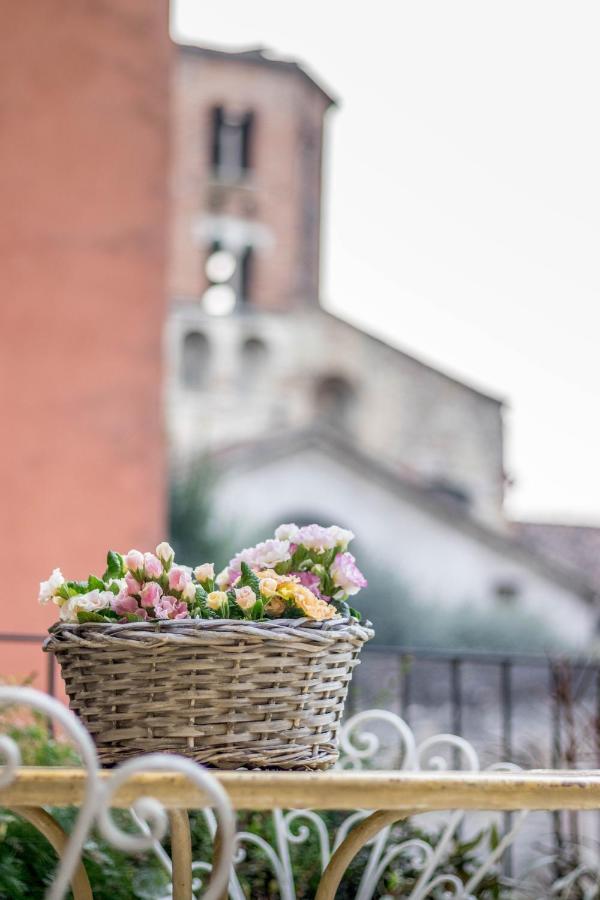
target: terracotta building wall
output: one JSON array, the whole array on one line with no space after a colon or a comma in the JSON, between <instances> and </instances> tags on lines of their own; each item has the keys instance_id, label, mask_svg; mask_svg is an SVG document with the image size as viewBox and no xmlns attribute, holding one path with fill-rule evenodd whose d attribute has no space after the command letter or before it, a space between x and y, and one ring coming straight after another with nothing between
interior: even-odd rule
<instances>
[{"instance_id":1,"label":"terracotta building wall","mask_svg":"<svg viewBox=\"0 0 600 900\"><path fill-rule=\"evenodd\" d=\"M233 54L206 55L191 48L178 48L173 80L173 152L171 177L172 219L169 289L172 297L198 298L208 285L203 269L210 244L210 219L220 216L259 227L254 256L252 282L252 303L261 309L286 309L306 302L317 304L319 293L319 266L321 182L321 153L323 118L330 101L297 70L282 71L281 67L248 61ZM238 184L224 183L215 178L211 165L211 112L216 106L254 113L251 153L252 169Z\"/></svg>"},{"instance_id":2,"label":"terracotta building wall","mask_svg":"<svg viewBox=\"0 0 600 900\"><path fill-rule=\"evenodd\" d=\"M37 605L38 582L56 565L76 579L103 568L105 548L150 547L164 534L165 485L161 401L161 337L165 311L165 256L169 38L166 0L103 0L102 4L77 0L39 0L35 2L4 5L0 59L0 199L0 378L2 429L0 448L0 570L2 577L0 632L42 632L57 611ZM22 675L44 665L38 650L0 643L0 675Z\"/></svg>"}]
</instances>

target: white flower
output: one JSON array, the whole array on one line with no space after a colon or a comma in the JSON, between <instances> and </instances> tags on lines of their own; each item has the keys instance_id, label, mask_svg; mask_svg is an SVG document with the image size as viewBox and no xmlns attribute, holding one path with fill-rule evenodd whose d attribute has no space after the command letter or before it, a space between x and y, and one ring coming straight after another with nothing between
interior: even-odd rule
<instances>
[{"instance_id":1,"label":"white flower","mask_svg":"<svg viewBox=\"0 0 600 900\"><path fill-rule=\"evenodd\" d=\"M215 577L215 582L219 589L229 588L230 584L229 577L230 579L230 572L228 567L226 567Z\"/></svg>"},{"instance_id":2,"label":"white flower","mask_svg":"<svg viewBox=\"0 0 600 900\"><path fill-rule=\"evenodd\" d=\"M242 561L252 568L257 567L257 561L256 557L257 547L253 547L249 548L244 548L230 560L228 568L232 572L240 573Z\"/></svg>"},{"instance_id":3,"label":"white flower","mask_svg":"<svg viewBox=\"0 0 600 900\"><path fill-rule=\"evenodd\" d=\"M349 543L356 537L352 531L333 525L328 530L332 536L335 546L339 546L342 550L346 550Z\"/></svg>"},{"instance_id":4,"label":"white flower","mask_svg":"<svg viewBox=\"0 0 600 900\"><path fill-rule=\"evenodd\" d=\"M75 596L66 601L61 607L59 615L60 620L64 622L77 622L77 597Z\"/></svg>"},{"instance_id":5,"label":"white flower","mask_svg":"<svg viewBox=\"0 0 600 900\"><path fill-rule=\"evenodd\" d=\"M259 544L254 548L253 565L260 569L267 569L274 568L278 563L287 561L291 558L290 547L290 542L286 540L271 539Z\"/></svg>"},{"instance_id":6,"label":"white flower","mask_svg":"<svg viewBox=\"0 0 600 900\"><path fill-rule=\"evenodd\" d=\"M298 539L300 531L299 527L293 523L283 524L278 527L275 532L275 538L281 541L285 541L286 540L292 543L298 543Z\"/></svg>"},{"instance_id":7,"label":"white flower","mask_svg":"<svg viewBox=\"0 0 600 900\"><path fill-rule=\"evenodd\" d=\"M114 596L111 591L101 591L97 588L85 594L77 594L73 596L61 606L59 617L61 621L75 623L78 621L77 612L98 612L110 606Z\"/></svg>"},{"instance_id":8,"label":"white flower","mask_svg":"<svg viewBox=\"0 0 600 900\"><path fill-rule=\"evenodd\" d=\"M65 582L65 580L59 568L55 568L52 573L49 579L40 583L39 600L40 604L46 604L56 593Z\"/></svg>"},{"instance_id":9,"label":"white flower","mask_svg":"<svg viewBox=\"0 0 600 900\"><path fill-rule=\"evenodd\" d=\"M182 592L182 599L186 601L190 602L194 600L196 595L195 585L190 581L184 588Z\"/></svg>"},{"instance_id":10,"label":"white flower","mask_svg":"<svg viewBox=\"0 0 600 900\"><path fill-rule=\"evenodd\" d=\"M111 591L102 591L95 589L85 594L77 595L72 598L76 603L77 611L95 612L110 606L114 596Z\"/></svg>"},{"instance_id":11,"label":"white flower","mask_svg":"<svg viewBox=\"0 0 600 900\"><path fill-rule=\"evenodd\" d=\"M201 583L210 580L214 579L215 575L214 570L214 565L211 563L206 563L196 567L194 570L194 575L197 581Z\"/></svg>"},{"instance_id":12,"label":"white flower","mask_svg":"<svg viewBox=\"0 0 600 900\"><path fill-rule=\"evenodd\" d=\"M317 524L302 527L299 532L299 543L309 549L319 552L335 547L335 536L326 528Z\"/></svg>"},{"instance_id":13,"label":"white flower","mask_svg":"<svg viewBox=\"0 0 600 900\"><path fill-rule=\"evenodd\" d=\"M156 554L163 564L164 565L170 565L174 558L174 551L172 547L166 542L161 542L156 548Z\"/></svg>"},{"instance_id":14,"label":"white flower","mask_svg":"<svg viewBox=\"0 0 600 900\"><path fill-rule=\"evenodd\" d=\"M302 527L299 531L298 538L298 542L309 549L320 552L338 547L344 551L347 547L349 542L354 538L354 534L350 531L337 526L325 527L315 524Z\"/></svg>"}]
</instances>

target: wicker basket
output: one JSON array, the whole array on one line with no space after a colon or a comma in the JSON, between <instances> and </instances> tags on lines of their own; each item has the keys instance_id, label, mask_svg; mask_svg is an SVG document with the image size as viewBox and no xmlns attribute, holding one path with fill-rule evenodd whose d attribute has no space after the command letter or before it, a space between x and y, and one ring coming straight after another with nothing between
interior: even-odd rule
<instances>
[{"instance_id":1,"label":"wicker basket","mask_svg":"<svg viewBox=\"0 0 600 900\"><path fill-rule=\"evenodd\" d=\"M374 634L369 624L360 624L351 618L316 622L305 619L259 622L213 619L172 621L158 623L54 625L43 648L57 655L71 706L95 740L101 762L107 766L141 753L170 752L182 754L206 765L224 769L242 768L326 769L337 760L337 734L350 679L362 645Z\"/></svg>"}]
</instances>

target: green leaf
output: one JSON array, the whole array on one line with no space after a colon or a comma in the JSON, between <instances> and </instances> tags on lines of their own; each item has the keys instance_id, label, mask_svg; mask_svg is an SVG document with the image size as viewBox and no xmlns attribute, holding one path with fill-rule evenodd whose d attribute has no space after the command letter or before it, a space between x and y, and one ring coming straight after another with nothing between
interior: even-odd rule
<instances>
[{"instance_id":1,"label":"green leaf","mask_svg":"<svg viewBox=\"0 0 600 900\"><path fill-rule=\"evenodd\" d=\"M65 600L69 600L73 594L69 590L66 583L65 583L56 591L56 595L60 597Z\"/></svg>"},{"instance_id":2,"label":"green leaf","mask_svg":"<svg viewBox=\"0 0 600 900\"><path fill-rule=\"evenodd\" d=\"M105 586L104 582L95 576L90 574L88 581L89 589L92 590L97 589L103 591L105 590Z\"/></svg>"},{"instance_id":3,"label":"green leaf","mask_svg":"<svg viewBox=\"0 0 600 900\"><path fill-rule=\"evenodd\" d=\"M118 620L119 616L112 608L107 607L102 611L102 615L106 618L112 621Z\"/></svg>"},{"instance_id":4,"label":"green leaf","mask_svg":"<svg viewBox=\"0 0 600 900\"><path fill-rule=\"evenodd\" d=\"M112 592L115 596L118 595L119 591L120 590L118 585L117 584L113 582L113 583L109 585L108 590Z\"/></svg>"},{"instance_id":5,"label":"green leaf","mask_svg":"<svg viewBox=\"0 0 600 900\"><path fill-rule=\"evenodd\" d=\"M353 607L349 607L349 611L351 616L355 618L357 621L361 621L362 616L360 612L354 608Z\"/></svg>"},{"instance_id":6,"label":"green leaf","mask_svg":"<svg viewBox=\"0 0 600 900\"><path fill-rule=\"evenodd\" d=\"M494 851L497 847L500 841L498 829L494 822L490 828L489 841L489 846L491 851Z\"/></svg>"},{"instance_id":7,"label":"green leaf","mask_svg":"<svg viewBox=\"0 0 600 900\"><path fill-rule=\"evenodd\" d=\"M248 565L244 561L241 564L241 571L240 586L248 586L253 590L258 598L260 594L260 585L258 577Z\"/></svg>"},{"instance_id":8,"label":"green leaf","mask_svg":"<svg viewBox=\"0 0 600 900\"><path fill-rule=\"evenodd\" d=\"M107 568L103 576L104 581L110 580L112 578L119 578L123 577L125 573L125 569L123 557L118 552L110 550L107 555Z\"/></svg>"},{"instance_id":9,"label":"green leaf","mask_svg":"<svg viewBox=\"0 0 600 900\"><path fill-rule=\"evenodd\" d=\"M310 559L311 555L311 551L303 545L298 545L292 557L291 561L290 568L297 571L307 559ZM277 573L280 574L288 574L286 573ZM312 560L310 560L311 564Z\"/></svg>"},{"instance_id":10,"label":"green leaf","mask_svg":"<svg viewBox=\"0 0 600 900\"><path fill-rule=\"evenodd\" d=\"M321 562L328 570L339 551L339 548L335 547L329 550L328 550L322 555Z\"/></svg>"},{"instance_id":11,"label":"green leaf","mask_svg":"<svg viewBox=\"0 0 600 900\"><path fill-rule=\"evenodd\" d=\"M71 596L79 595L87 593L89 589L87 581L68 581L66 584Z\"/></svg>"},{"instance_id":12,"label":"green leaf","mask_svg":"<svg viewBox=\"0 0 600 900\"><path fill-rule=\"evenodd\" d=\"M332 600L331 603L340 614L344 617L350 617L351 613L351 609L345 601L337 600Z\"/></svg>"},{"instance_id":13,"label":"green leaf","mask_svg":"<svg viewBox=\"0 0 600 900\"><path fill-rule=\"evenodd\" d=\"M250 611L250 618L255 621L261 620L264 616L264 608L265 604L261 597L259 596Z\"/></svg>"},{"instance_id":14,"label":"green leaf","mask_svg":"<svg viewBox=\"0 0 600 900\"><path fill-rule=\"evenodd\" d=\"M105 623L109 621L107 617L97 612L78 611L77 615L78 621L81 624L91 622L98 622Z\"/></svg>"},{"instance_id":15,"label":"green leaf","mask_svg":"<svg viewBox=\"0 0 600 900\"><path fill-rule=\"evenodd\" d=\"M207 600L206 599L208 595L207 592L202 585L197 584L196 587L195 597L196 603L200 603Z\"/></svg>"},{"instance_id":16,"label":"green leaf","mask_svg":"<svg viewBox=\"0 0 600 900\"><path fill-rule=\"evenodd\" d=\"M460 856L464 856L470 851L476 848L481 841L484 835L484 831L482 830L476 834L474 838L468 841L458 843L455 848L454 855Z\"/></svg>"}]
</instances>

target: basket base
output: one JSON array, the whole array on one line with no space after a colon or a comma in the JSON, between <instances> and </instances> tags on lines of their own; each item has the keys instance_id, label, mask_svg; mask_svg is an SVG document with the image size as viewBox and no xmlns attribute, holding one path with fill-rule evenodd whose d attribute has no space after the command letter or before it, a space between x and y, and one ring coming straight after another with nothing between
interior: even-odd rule
<instances>
[{"instance_id":1,"label":"basket base","mask_svg":"<svg viewBox=\"0 0 600 900\"><path fill-rule=\"evenodd\" d=\"M316 755L302 759L296 758L282 759L280 754L275 754L270 758L266 755L245 752L225 753L220 757L215 755L213 751L209 753L199 751L163 748L161 752L185 757L210 769L230 771L235 770L310 771L324 771L333 767L339 758L339 753L337 749L331 747L325 748ZM144 753L123 751L120 754L97 747L101 768L112 768L128 759L140 757Z\"/></svg>"}]
</instances>

